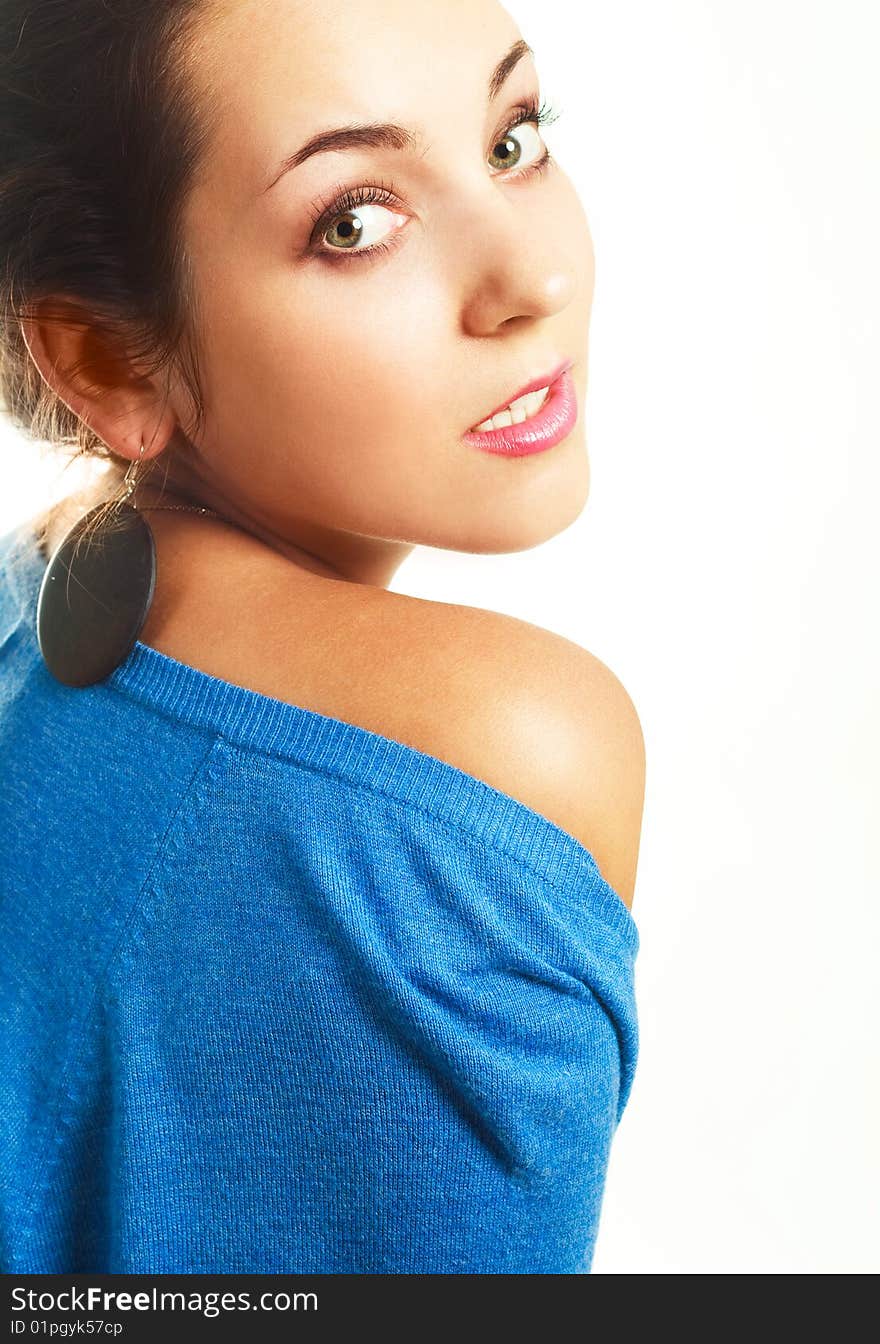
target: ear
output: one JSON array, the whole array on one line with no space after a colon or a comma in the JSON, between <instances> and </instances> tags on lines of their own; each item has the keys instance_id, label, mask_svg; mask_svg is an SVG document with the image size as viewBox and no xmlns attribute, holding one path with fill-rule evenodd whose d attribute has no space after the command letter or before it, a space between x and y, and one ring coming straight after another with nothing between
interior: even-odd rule
<instances>
[{"instance_id":1,"label":"ear","mask_svg":"<svg viewBox=\"0 0 880 1344\"><path fill-rule=\"evenodd\" d=\"M125 458L143 462L162 453L179 424L175 412L154 381L138 373L112 334L76 300L61 296L41 300L32 312L19 319L24 342L44 382L115 454Z\"/></svg>"}]
</instances>

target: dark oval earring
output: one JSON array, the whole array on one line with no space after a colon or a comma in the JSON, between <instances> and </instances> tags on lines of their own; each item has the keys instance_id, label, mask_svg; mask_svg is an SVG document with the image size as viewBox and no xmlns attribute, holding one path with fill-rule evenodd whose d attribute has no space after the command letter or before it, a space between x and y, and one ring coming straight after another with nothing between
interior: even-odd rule
<instances>
[{"instance_id":1,"label":"dark oval earring","mask_svg":"<svg viewBox=\"0 0 880 1344\"><path fill-rule=\"evenodd\" d=\"M152 531L144 515L128 502L134 488L134 461L125 474L126 493L113 512L110 523L94 526L102 513L107 517L105 505L96 506L74 525L57 547L43 576L37 603L37 641L46 666L60 683L73 687L85 687L104 680L126 659L144 625L154 594L156 578L156 548Z\"/></svg>"}]
</instances>

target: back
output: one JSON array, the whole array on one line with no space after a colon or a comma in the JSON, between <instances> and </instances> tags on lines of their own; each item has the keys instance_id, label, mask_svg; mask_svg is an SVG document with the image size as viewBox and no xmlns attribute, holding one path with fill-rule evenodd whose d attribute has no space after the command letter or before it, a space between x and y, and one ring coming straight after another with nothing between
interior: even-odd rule
<instances>
[{"instance_id":1,"label":"back","mask_svg":"<svg viewBox=\"0 0 880 1344\"><path fill-rule=\"evenodd\" d=\"M527 806L452 765L395 740L210 676L139 642L108 681L85 689L63 688L45 669L35 640L36 599L45 563L30 532L23 528L0 540L0 825L4 839L0 918L0 1267L5 1272L584 1273L591 1267L611 1140L630 1093L638 1051L633 972L639 937L632 916L579 841Z\"/></svg>"}]
</instances>

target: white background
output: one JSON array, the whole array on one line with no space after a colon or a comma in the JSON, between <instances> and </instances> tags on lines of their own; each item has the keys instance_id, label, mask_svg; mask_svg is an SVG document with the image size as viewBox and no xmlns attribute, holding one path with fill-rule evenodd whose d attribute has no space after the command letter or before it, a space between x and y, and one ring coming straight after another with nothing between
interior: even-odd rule
<instances>
[{"instance_id":1,"label":"white background","mask_svg":"<svg viewBox=\"0 0 880 1344\"><path fill-rule=\"evenodd\" d=\"M880 10L873 0L697 0L519 1L508 6L537 55L543 94L563 115L545 134L584 199L598 258L586 414L593 483L587 510L566 533L534 551L494 558L418 550L394 582L399 591L490 607L553 629L590 649L616 671L637 704L646 739L649 772L634 913L642 939L637 965L642 1054L630 1101L614 1140L594 1273L876 1272L880 1267L880 1087L878 1083L878 803L877 508L880 444L880 97L877 76ZM44 506L57 470L2 425L0 532Z\"/></svg>"}]
</instances>

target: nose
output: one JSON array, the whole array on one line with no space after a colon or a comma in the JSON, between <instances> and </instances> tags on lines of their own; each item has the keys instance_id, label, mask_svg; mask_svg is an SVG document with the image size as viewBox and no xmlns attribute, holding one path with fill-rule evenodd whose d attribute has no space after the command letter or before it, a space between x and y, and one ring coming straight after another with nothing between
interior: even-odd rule
<instances>
[{"instance_id":1,"label":"nose","mask_svg":"<svg viewBox=\"0 0 880 1344\"><path fill-rule=\"evenodd\" d=\"M550 317L564 309L571 301L577 290L577 271L570 256L563 251L554 236L554 229L543 227L544 218L524 211L522 204L489 185L488 196L483 198L481 209L460 225L468 228L468 242L463 251L466 259L462 313L463 328L467 335L482 337L509 330L519 322Z\"/></svg>"}]
</instances>

